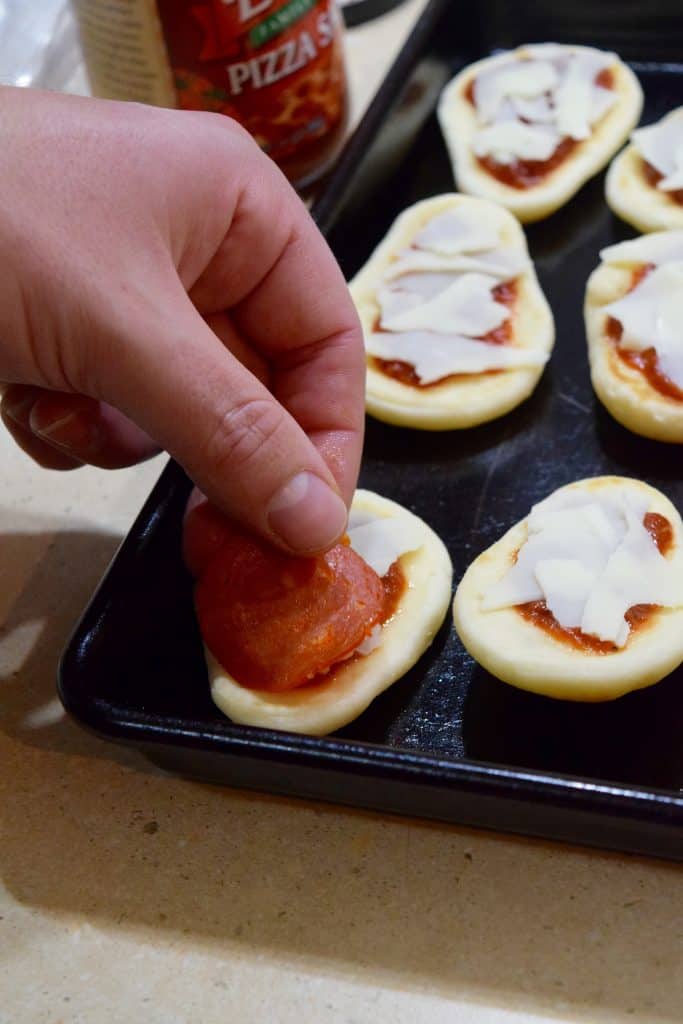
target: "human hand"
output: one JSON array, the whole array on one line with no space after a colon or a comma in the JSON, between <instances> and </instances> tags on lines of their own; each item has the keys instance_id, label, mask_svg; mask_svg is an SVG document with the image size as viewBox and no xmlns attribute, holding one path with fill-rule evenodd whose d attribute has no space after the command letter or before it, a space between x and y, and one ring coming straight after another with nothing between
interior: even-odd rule
<instances>
[{"instance_id":1,"label":"human hand","mask_svg":"<svg viewBox=\"0 0 683 1024\"><path fill-rule=\"evenodd\" d=\"M236 123L220 115L174 111L0 87L0 187L0 246L4 257L0 283L0 381L6 382L1 416L18 444L42 466L66 470L86 462L108 468L130 465L163 448L172 453L207 496L230 515L288 550L304 553L323 550L339 539L356 482L362 444L364 359L360 327L340 269L299 199L275 166Z\"/></svg>"}]
</instances>

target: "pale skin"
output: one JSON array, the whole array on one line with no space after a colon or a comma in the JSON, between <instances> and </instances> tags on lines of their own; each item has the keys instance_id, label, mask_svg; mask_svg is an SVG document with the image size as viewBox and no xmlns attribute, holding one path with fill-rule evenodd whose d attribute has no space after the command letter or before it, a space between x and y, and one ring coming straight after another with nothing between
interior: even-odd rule
<instances>
[{"instance_id":1,"label":"pale skin","mask_svg":"<svg viewBox=\"0 0 683 1024\"><path fill-rule=\"evenodd\" d=\"M326 549L341 536L358 475L363 429L364 358L361 329L341 271L300 200L274 165L238 125L221 115L173 111L0 87L0 184L3 192L0 207L0 373L3 422L19 445L38 463L50 469L71 469L86 463L110 469L135 464L163 448L174 456L206 495L232 517L286 550L306 554Z\"/></svg>"}]
</instances>

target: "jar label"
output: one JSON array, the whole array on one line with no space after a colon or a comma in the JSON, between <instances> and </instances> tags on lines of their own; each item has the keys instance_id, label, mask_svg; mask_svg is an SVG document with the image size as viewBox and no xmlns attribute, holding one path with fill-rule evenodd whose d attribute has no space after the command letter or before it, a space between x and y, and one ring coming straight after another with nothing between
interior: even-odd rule
<instances>
[{"instance_id":1,"label":"jar label","mask_svg":"<svg viewBox=\"0 0 683 1024\"><path fill-rule=\"evenodd\" d=\"M339 15L332 0L157 0L172 68L179 106L184 109L219 111L237 119L272 158L280 162L306 149L332 132L340 123L344 114L345 84Z\"/></svg>"}]
</instances>

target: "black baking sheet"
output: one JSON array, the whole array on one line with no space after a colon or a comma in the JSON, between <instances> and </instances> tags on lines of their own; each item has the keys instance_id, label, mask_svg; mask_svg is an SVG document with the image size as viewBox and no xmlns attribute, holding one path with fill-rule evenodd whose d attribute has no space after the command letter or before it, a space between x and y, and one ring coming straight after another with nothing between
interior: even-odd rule
<instances>
[{"instance_id":1,"label":"black baking sheet","mask_svg":"<svg viewBox=\"0 0 683 1024\"><path fill-rule=\"evenodd\" d=\"M164 768L207 780L683 859L683 671L653 687L605 705L559 703L509 688L475 665L464 651L448 620L422 660L351 725L331 738L319 739L232 725L212 706L191 600L191 584L180 558L181 516L189 485L180 468L168 465L73 636L60 667L60 693L69 712L102 735L137 746ZM551 219L527 229L530 249L557 323L557 345L551 363L531 400L503 419L470 431L435 434L397 429L369 420L361 484L402 503L432 524L450 549L457 583L470 561L552 489L579 478L608 472L636 476L660 488L683 509L682 449L640 439L621 429L595 401L589 380L581 311L585 283L602 247L633 234L606 209L602 174ZM313 210L348 277L355 273L401 210L418 199L454 189L452 174L433 111L440 88L463 64L503 47L550 39L612 47L633 64L645 91L644 124L683 102L683 16L680 4L633 4L481 3L467 12L461 4L433 0L394 66Z\"/></svg>"}]
</instances>

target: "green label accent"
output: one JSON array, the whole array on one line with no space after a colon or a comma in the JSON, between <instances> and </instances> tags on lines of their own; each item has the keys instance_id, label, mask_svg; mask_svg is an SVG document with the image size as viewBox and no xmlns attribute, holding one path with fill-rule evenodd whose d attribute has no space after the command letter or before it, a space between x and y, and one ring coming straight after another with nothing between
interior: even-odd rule
<instances>
[{"instance_id":1,"label":"green label accent","mask_svg":"<svg viewBox=\"0 0 683 1024\"><path fill-rule=\"evenodd\" d=\"M248 36L249 42L253 48L257 48L268 42L276 36L289 28L308 13L315 5L318 0L290 0L290 2L278 11L251 29Z\"/></svg>"}]
</instances>

